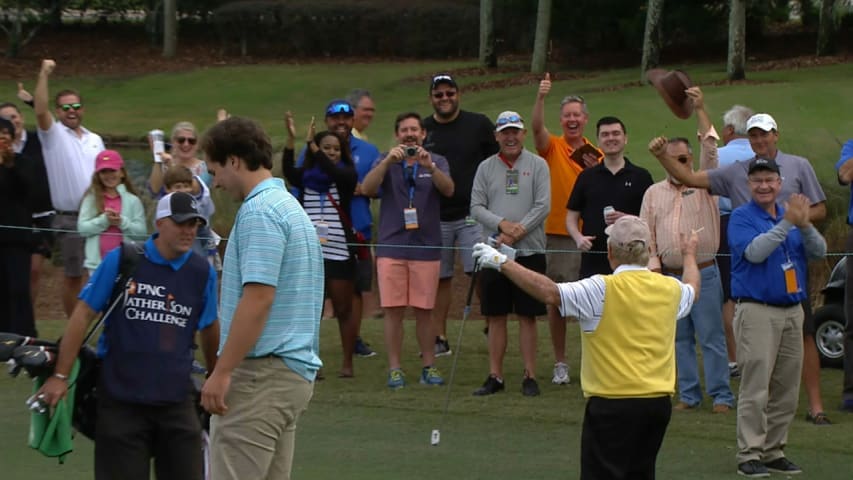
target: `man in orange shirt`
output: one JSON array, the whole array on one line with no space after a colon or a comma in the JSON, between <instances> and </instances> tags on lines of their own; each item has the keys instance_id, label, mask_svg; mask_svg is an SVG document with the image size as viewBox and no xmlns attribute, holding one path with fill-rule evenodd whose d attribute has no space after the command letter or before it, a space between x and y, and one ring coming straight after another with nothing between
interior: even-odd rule
<instances>
[{"instance_id":1,"label":"man in orange shirt","mask_svg":"<svg viewBox=\"0 0 853 480\"><path fill-rule=\"evenodd\" d=\"M547 277L556 282L578 281L581 255L576 244L569 234L566 226L568 201L578 175L584 169L599 163L604 154L583 135L589 116L588 109L583 97L571 95L562 98L560 112L560 122L563 132L562 136L551 134L545 126L544 115L544 101L551 88L550 75L546 73L545 77L540 83L532 115L532 125L536 150L546 161L549 166L551 178L551 209L545 225L547 240ZM565 352L566 322L555 307L549 305L548 310L550 330L555 357L555 364L552 382L556 384L568 384L570 380Z\"/></svg>"}]
</instances>

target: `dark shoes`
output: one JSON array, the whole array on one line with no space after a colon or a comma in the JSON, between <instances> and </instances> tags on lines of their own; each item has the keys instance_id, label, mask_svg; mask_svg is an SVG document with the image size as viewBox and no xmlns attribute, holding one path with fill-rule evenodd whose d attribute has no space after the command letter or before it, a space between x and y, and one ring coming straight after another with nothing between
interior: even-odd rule
<instances>
[{"instance_id":1,"label":"dark shoes","mask_svg":"<svg viewBox=\"0 0 853 480\"><path fill-rule=\"evenodd\" d=\"M491 395L499 392L505 390L504 382L500 380L494 375L490 374L482 386L473 392L473 396L482 396Z\"/></svg>"},{"instance_id":2,"label":"dark shoes","mask_svg":"<svg viewBox=\"0 0 853 480\"><path fill-rule=\"evenodd\" d=\"M434 352L436 357L450 355L453 354L447 339L441 336L437 336L435 343L435 350Z\"/></svg>"},{"instance_id":3,"label":"dark shoes","mask_svg":"<svg viewBox=\"0 0 853 480\"><path fill-rule=\"evenodd\" d=\"M356 341L354 351L355 354L360 357L365 358L371 357L376 355L376 352L371 349L369 344L364 342L360 336L356 338Z\"/></svg>"},{"instance_id":4,"label":"dark shoes","mask_svg":"<svg viewBox=\"0 0 853 480\"><path fill-rule=\"evenodd\" d=\"M540 395L540 390L537 383L535 379L528 377L524 377L522 384L522 394L525 396L531 397Z\"/></svg>"},{"instance_id":5,"label":"dark shoes","mask_svg":"<svg viewBox=\"0 0 853 480\"><path fill-rule=\"evenodd\" d=\"M763 464L769 472L786 474L790 475L803 473L802 472L801 468L789 460L785 456Z\"/></svg>"},{"instance_id":6,"label":"dark shoes","mask_svg":"<svg viewBox=\"0 0 853 480\"><path fill-rule=\"evenodd\" d=\"M738 474L750 478L764 478L770 476L768 468L758 460L749 460L749 461L739 464L737 471Z\"/></svg>"}]
</instances>

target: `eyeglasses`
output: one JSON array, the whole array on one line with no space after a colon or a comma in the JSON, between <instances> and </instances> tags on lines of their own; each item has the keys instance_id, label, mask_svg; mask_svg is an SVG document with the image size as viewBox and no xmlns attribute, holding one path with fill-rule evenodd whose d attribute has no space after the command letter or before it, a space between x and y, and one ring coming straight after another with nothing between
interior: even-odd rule
<instances>
[{"instance_id":1,"label":"eyeglasses","mask_svg":"<svg viewBox=\"0 0 853 480\"><path fill-rule=\"evenodd\" d=\"M347 103L336 103L329 106L326 111L326 116L331 116L339 114L347 114L352 115L353 111L352 107Z\"/></svg>"},{"instance_id":2,"label":"eyeglasses","mask_svg":"<svg viewBox=\"0 0 853 480\"><path fill-rule=\"evenodd\" d=\"M499 118L496 122L496 126L499 127L511 123L518 123L523 122L522 116L517 115L511 115Z\"/></svg>"},{"instance_id":3,"label":"eyeglasses","mask_svg":"<svg viewBox=\"0 0 853 480\"><path fill-rule=\"evenodd\" d=\"M73 103L69 104L64 104L60 105L60 107L63 111L67 112L73 109L73 110L77 111L81 109L83 107L82 103Z\"/></svg>"},{"instance_id":4,"label":"eyeglasses","mask_svg":"<svg viewBox=\"0 0 853 480\"><path fill-rule=\"evenodd\" d=\"M445 96L448 98L452 98L456 96L457 92L452 90L449 90L445 91L435 92L431 95L436 99L441 99L445 97Z\"/></svg>"},{"instance_id":5,"label":"eyeglasses","mask_svg":"<svg viewBox=\"0 0 853 480\"><path fill-rule=\"evenodd\" d=\"M175 141L180 144L187 143L191 145L195 145L197 142L197 138L191 137L185 137L181 136L175 138Z\"/></svg>"}]
</instances>

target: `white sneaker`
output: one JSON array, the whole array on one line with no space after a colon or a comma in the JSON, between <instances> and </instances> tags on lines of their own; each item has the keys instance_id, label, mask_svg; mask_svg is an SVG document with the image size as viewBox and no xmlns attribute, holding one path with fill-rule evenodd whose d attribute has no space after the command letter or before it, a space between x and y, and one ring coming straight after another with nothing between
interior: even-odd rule
<instances>
[{"instance_id":1,"label":"white sneaker","mask_svg":"<svg viewBox=\"0 0 853 480\"><path fill-rule=\"evenodd\" d=\"M569 369L567 364L562 362L558 362L554 365L552 383L557 385L570 384Z\"/></svg>"}]
</instances>

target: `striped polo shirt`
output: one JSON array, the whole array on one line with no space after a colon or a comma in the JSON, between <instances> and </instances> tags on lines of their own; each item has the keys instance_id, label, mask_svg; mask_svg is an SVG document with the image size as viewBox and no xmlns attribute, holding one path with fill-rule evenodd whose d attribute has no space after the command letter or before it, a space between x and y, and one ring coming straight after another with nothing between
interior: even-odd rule
<instances>
[{"instance_id":1,"label":"striped polo shirt","mask_svg":"<svg viewBox=\"0 0 853 480\"><path fill-rule=\"evenodd\" d=\"M324 286L323 260L318 237L310 219L296 199L287 191L281 178L269 178L259 183L247 196L237 213L226 250L222 278L220 317L221 327L220 354L229 334L233 315L242 296L244 284L255 283L276 287L275 297L262 334L246 356L253 357L272 355L281 357L289 368L310 381L314 380L318 369L322 366L319 356L319 332Z\"/></svg>"}]
</instances>

